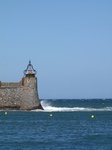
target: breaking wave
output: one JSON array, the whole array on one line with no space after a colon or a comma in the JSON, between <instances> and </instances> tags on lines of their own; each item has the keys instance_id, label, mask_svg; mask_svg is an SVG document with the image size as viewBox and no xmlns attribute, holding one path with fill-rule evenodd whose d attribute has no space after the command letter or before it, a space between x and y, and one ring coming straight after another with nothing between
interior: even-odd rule
<instances>
[{"instance_id":1,"label":"breaking wave","mask_svg":"<svg viewBox=\"0 0 112 150\"><path fill-rule=\"evenodd\" d=\"M84 107L60 107L52 106L52 102L50 102L46 100L42 100L41 103L44 109L44 112L67 112L82 111L112 111L112 107L108 107L98 108ZM36 111L38 111L37 109Z\"/></svg>"}]
</instances>

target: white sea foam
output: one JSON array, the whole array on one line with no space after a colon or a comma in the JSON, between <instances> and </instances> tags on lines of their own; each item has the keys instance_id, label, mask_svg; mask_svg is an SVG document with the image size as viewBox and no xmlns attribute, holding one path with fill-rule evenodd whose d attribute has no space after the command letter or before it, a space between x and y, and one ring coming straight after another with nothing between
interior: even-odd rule
<instances>
[{"instance_id":1,"label":"white sea foam","mask_svg":"<svg viewBox=\"0 0 112 150\"><path fill-rule=\"evenodd\" d=\"M54 107L50 106L48 107L44 107L44 111L49 112L68 112L81 111L112 111L112 107L99 108L95 109L97 108L91 108L77 107L70 108L68 107Z\"/></svg>"},{"instance_id":2,"label":"white sea foam","mask_svg":"<svg viewBox=\"0 0 112 150\"><path fill-rule=\"evenodd\" d=\"M69 107L59 107L51 106L51 103L45 100L42 100L41 103L44 109L44 112L67 112L82 111L112 111L112 107L97 108L93 108L81 107L71 107L73 108ZM41 111L39 110L34 110L37 111Z\"/></svg>"}]
</instances>

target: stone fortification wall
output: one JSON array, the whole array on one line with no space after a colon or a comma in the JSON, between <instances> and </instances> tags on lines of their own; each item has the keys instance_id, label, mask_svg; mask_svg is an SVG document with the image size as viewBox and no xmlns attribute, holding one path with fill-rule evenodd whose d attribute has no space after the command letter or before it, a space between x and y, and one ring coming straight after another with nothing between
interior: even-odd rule
<instances>
[{"instance_id":1,"label":"stone fortification wall","mask_svg":"<svg viewBox=\"0 0 112 150\"><path fill-rule=\"evenodd\" d=\"M33 77L32 78L28 77L23 78L20 82L0 82L0 109L9 109L24 110L41 109L42 109L42 107L39 101L37 89L37 78Z\"/></svg>"},{"instance_id":2,"label":"stone fortification wall","mask_svg":"<svg viewBox=\"0 0 112 150\"><path fill-rule=\"evenodd\" d=\"M22 101L22 81L18 82L14 82L16 83L10 82L0 82L0 109L20 109Z\"/></svg>"}]
</instances>

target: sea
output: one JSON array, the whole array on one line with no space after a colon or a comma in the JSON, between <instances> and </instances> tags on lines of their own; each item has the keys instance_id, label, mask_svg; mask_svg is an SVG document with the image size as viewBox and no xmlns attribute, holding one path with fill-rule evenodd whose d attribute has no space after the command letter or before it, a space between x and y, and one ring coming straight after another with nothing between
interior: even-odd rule
<instances>
[{"instance_id":1,"label":"sea","mask_svg":"<svg viewBox=\"0 0 112 150\"><path fill-rule=\"evenodd\" d=\"M0 111L0 150L112 150L112 99L46 99L41 101L41 103L44 109L45 110L22 111Z\"/></svg>"}]
</instances>

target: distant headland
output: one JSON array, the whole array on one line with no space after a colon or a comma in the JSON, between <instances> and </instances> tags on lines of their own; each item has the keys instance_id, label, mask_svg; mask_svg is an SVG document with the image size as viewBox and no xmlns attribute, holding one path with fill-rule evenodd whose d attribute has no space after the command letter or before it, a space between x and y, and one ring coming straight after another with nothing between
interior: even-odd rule
<instances>
[{"instance_id":1,"label":"distant headland","mask_svg":"<svg viewBox=\"0 0 112 150\"><path fill-rule=\"evenodd\" d=\"M26 70L24 70L24 76L21 80L20 82L1 82L0 80L0 110L29 110L40 109L42 110L43 108L39 100L37 85L37 78L35 77L36 73L36 71L33 67L30 60L29 59L29 63Z\"/></svg>"}]
</instances>

